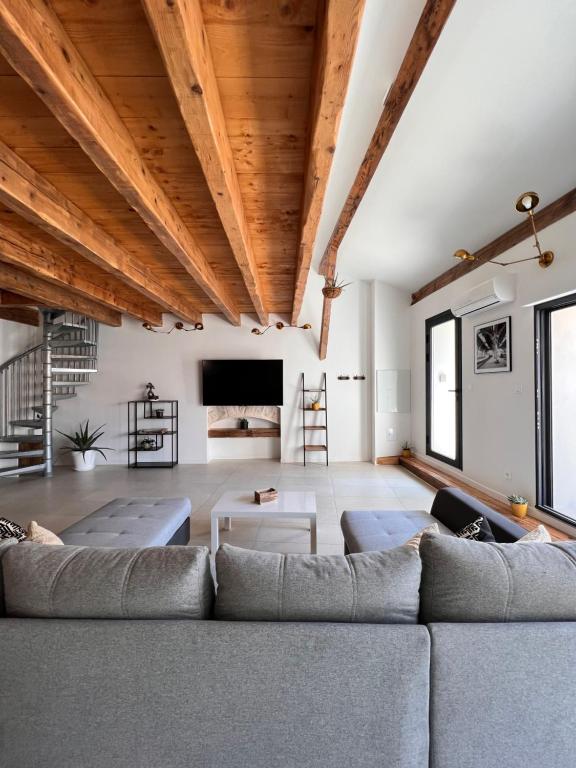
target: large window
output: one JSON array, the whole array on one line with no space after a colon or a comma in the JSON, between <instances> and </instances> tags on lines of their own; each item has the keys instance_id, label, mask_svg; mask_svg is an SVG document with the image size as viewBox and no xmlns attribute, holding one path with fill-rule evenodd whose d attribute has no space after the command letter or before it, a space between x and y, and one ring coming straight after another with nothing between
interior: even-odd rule
<instances>
[{"instance_id":1,"label":"large window","mask_svg":"<svg viewBox=\"0 0 576 768\"><path fill-rule=\"evenodd\" d=\"M461 343L461 321L448 311L426 320L426 446L427 454L458 468L462 468L462 428L461 383L462 356Z\"/></svg>"},{"instance_id":2,"label":"large window","mask_svg":"<svg viewBox=\"0 0 576 768\"><path fill-rule=\"evenodd\" d=\"M537 306L535 312L536 334L536 364L537 448L537 502L539 507L576 523L576 294Z\"/></svg>"}]
</instances>

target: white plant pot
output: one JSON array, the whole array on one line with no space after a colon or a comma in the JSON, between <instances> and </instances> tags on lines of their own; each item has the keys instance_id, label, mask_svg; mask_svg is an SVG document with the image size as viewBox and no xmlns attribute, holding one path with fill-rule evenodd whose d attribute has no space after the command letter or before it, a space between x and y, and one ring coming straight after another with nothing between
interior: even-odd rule
<instances>
[{"instance_id":1,"label":"white plant pot","mask_svg":"<svg viewBox=\"0 0 576 768\"><path fill-rule=\"evenodd\" d=\"M94 469L96 456L96 451L92 450L88 450L83 455L81 451L73 451L72 454L75 471L91 471Z\"/></svg>"}]
</instances>

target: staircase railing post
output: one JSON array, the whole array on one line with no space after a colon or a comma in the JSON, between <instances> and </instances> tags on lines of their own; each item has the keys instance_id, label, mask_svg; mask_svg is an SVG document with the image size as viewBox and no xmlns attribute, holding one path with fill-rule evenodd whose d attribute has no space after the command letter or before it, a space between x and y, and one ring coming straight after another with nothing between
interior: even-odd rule
<instances>
[{"instance_id":1,"label":"staircase railing post","mask_svg":"<svg viewBox=\"0 0 576 768\"><path fill-rule=\"evenodd\" d=\"M43 414L42 418L43 424L44 475L50 477L53 473L52 416L53 401L52 380L52 345L53 327L49 313L43 312L43 319L42 380L43 402Z\"/></svg>"}]
</instances>

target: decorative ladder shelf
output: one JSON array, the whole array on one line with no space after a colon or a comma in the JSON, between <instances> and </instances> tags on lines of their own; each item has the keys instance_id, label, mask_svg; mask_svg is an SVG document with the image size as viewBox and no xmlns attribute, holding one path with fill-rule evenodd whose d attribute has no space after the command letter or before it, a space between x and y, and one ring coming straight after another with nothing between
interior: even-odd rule
<instances>
[{"instance_id":1,"label":"decorative ladder shelf","mask_svg":"<svg viewBox=\"0 0 576 768\"><path fill-rule=\"evenodd\" d=\"M322 388L306 388L305 383L305 376L302 372L301 381L302 403L303 450L303 463L306 467L307 452L325 452L326 463L327 467L329 463L328 440L328 420L327 397L327 384L326 373L323 373L322 380L323 384ZM307 424L306 419L306 413L319 413L324 415L324 424ZM306 396L310 394L317 394L321 402L323 403L319 409L315 409L306 405ZM314 432L321 432L325 437L325 442L320 444L308 443L307 440L308 434Z\"/></svg>"}]
</instances>

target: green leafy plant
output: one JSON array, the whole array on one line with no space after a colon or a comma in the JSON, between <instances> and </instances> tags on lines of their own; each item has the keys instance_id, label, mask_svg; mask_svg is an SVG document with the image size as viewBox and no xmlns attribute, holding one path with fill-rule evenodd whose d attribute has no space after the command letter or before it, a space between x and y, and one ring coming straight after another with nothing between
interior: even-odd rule
<instances>
[{"instance_id":1,"label":"green leafy plant","mask_svg":"<svg viewBox=\"0 0 576 768\"><path fill-rule=\"evenodd\" d=\"M527 504L528 500L524 497L521 495L516 494L512 494L507 497L509 502L512 504Z\"/></svg>"},{"instance_id":2,"label":"green leafy plant","mask_svg":"<svg viewBox=\"0 0 576 768\"><path fill-rule=\"evenodd\" d=\"M409 442L410 441L405 441L402 445L402 450L411 450L411 446Z\"/></svg>"},{"instance_id":3,"label":"green leafy plant","mask_svg":"<svg viewBox=\"0 0 576 768\"><path fill-rule=\"evenodd\" d=\"M96 447L95 444L100 437L105 433L102 431L103 424L92 432L89 432L89 420L87 420L84 426L80 425L80 431L72 435L57 430L57 432L70 441L71 446L65 446L62 450L70 452L81 452L84 458L87 451L93 450L99 453L106 461L107 458L103 451L115 449L104 447Z\"/></svg>"}]
</instances>

